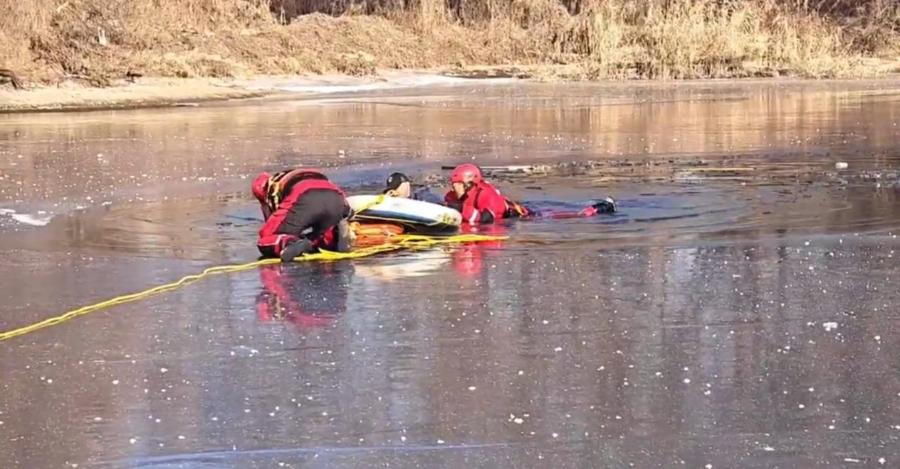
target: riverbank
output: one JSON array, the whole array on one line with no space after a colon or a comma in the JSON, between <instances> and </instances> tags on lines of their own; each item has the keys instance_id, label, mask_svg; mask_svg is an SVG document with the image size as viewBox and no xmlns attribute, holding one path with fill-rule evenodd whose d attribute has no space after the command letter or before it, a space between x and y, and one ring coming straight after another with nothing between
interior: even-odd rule
<instances>
[{"instance_id":1,"label":"riverbank","mask_svg":"<svg viewBox=\"0 0 900 469\"><path fill-rule=\"evenodd\" d=\"M0 0L0 6L9 11L0 21L0 98L7 109L61 109L133 105L248 96L238 83L266 75L380 77L384 71L428 70L438 73L476 68L528 70L523 75L552 80L686 79L772 77L830 78L873 78L900 71L900 42L892 21L899 8L855 15L791 7L788 2L761 0L733 3L704 0L673 0L664 2L522 0L510 3L469 0L456 9L448 9L442 1L422 0L414 7L381 9L377 13L353 10L336 17L315 13L288 18L271 10L269 2L254 0L203 0L107 2L98 0L17 2Z\"/></svg>"},{"instance_id":2,"label":"riverbank","mask_svg":"<svg viewBox=\"0 0 900 469\"><path fill-rule=\"evenodd\" d=\"M262 76L246 79L194 78L140 78L132 80L121 80L101 88L70 82L55 86L39 86L24 90L0 89L0 113L96 110L176 106L183 107L194 107L206 102L269 97L293 98L341 93L370 92L428 86L455 85L467 83L474 79L528 77L528 72L494 68L463 71L384 71L372 76L358 77L333 74L297 76Z\"/></svg>"},{"instance_id":3,"label":"riverbank","mask_svg":"<svg viewBox=\"0 0 900 469\"><path fill-rule=\"evenodd\" d=\"M101 88L80 85L73 83L65 83L58 87L39 87L22 91L0 90L0 113L11 112L71 111L84 110L175 106L192 106L202 102L258 97L266 94L265 91L249 89L242 85L225 80L204 78L198 79L154 79L150 78L133 83L123 83Z\"/></svg>"},{"instance_id":4,"label":"riverbank","mask_svg":"<svg viewBox=\"0 0 900 469\"><path fill-rule=\"evenodd\" d=\"M516 81L536 85L540 83L577 86L576 83L563 82L556 78L566 72L566 67L535 66L531 67L469 67L462 69L397 71L385 70L371 76L360 77L335 74L292 76L261 76L245 79L197 78L139 78L132 81L122 80L102 88L71 82L55 86L39 86L24 90L0 89L0 114L38 112L59 112L174 107L196 107L208 103L259 98L274 100L318 99L336 95L363 97L379 93L417 88L428 89L470 85L475 83L496 85ZM626 88L678 88L740 86L768 83L781 87L823 87L838 86L842 83L853 83L862 89L895 83L898 78L898 74L886 74L878 79L828 79L772 78L620 81L608 80L593 83L594 89L612 92Z\"/></svg>"}]
</instances>

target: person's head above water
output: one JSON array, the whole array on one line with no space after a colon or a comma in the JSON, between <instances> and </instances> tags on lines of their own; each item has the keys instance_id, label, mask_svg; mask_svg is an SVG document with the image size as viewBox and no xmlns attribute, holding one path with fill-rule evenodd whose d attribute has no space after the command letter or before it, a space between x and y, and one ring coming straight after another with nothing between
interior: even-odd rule
<instances>
[{"instance_id":1,"label":"person's head above water","mask_svg":"<svg viewBox=\"0 0 900 469\"><path fill-rule=\"evenodd\" d=\"M386 182L386 188L384 193L394 197L399 197L408 198L412 196L411 181L404 173L395 172L389 176Z\"/></svg>"},{"instance_id":2,"label":"person's head above water","mask_svg":"<svg viewBox=\"0 0 900 469\"><path fill-rule=\"evenodd\" d=\"M479 167L470 163L466 163L458 166L453 170L450 176L450 181L453 189L457 196L457 197L461 197L475 184L477 184L483 181L483 175Z\"/></svg>"}]
</instances>

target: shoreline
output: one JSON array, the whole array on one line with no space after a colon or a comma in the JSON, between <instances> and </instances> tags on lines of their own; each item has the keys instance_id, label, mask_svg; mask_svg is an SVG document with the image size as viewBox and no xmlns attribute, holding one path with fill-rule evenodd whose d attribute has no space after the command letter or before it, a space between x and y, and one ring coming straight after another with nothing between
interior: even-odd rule
<instances>
[{"instance_id":1,"label":"shoreline","mask_svg":"<svg viewBox=\"0 0 900 469\"><path fill-rule=\"evenodd\" d=\"M246 99L264 97L267 93L262 90L254 90L226 80L212 79L169 79L147 78L138 80L133 83L119 83L106 88L83 86L73 83L64 83L57 87L47 86L18 91L8 90L0 90L0 114L14 114L56 112L73 112L174 107L190 107L207 102L221 102L236 99Z\"/></svg>"},{"instance_id":2,"label":"shoreline","mask_svg":"<svg viewBox=\"0 0 900 469\"><path fill-rule=\"evenodd\" d=\"M686 80L611 80L577 81L535 78L533 71L522 67L472 67L465 70L392 70L362 77L334 74L312 75L262 75L252 78L217 79L213 78L141 78L130 82L122 81L105 88L86 86L70 81L56 86L42 86L24 90L0 87L0 114L55 113L164 108L169 107L196 107L205 103L219 103L257 99L285 100L326 97L330 95L357 93L365 97L366 93L436 86L456 86L477 83L569 84L573 86L588 85L603 87L662 87L774 85L816 85L884 83L900 80L900 74L888 74L875 78L851 78L817 79L788 77L700 79Z\"/></svg>"},{"instance_id":3,"label":"shoreline","mask_svg":"<svg viewBox=\"0 0 900 469\"><path fill-rule=\"evenodd\" d=\"M319 96L344 92L358 92L410 88L420 86L463 83L472 79L455 77L439 72L407 71L403 72L391 72L365 77L355 77L344 75L299 75L295 76L263 75L251 79L179 78L143 78L128 82L124 80L105 88L84 86L74 82L63 83L58 86L41 86L23 90L0 88L0 114L14 114L56 112L73 112L177 107L195 107L202 103L222 102L260 98L287 98L309 96Z\"/></svg>"},{"instance_id":4,"label":"shoreline","mask_svg":"<svg viewBox=\"0 0 900 469\"><path fill-rule=\"evenodd\" d=\"M392 70L361 77L337 74L305 75L261 75L251 78L218 79L214 78L141 78L131 81L121 80L108 87L85 86L75 82L66 82L56 86L39 86L24 90L0 87L0 115L53 112L77 112L175 107L195 107L200 104L259 98L288 99L325 96L342 93L360 93L431 86L449 86L480 82L517 79L521 74L503 69L479 70L471 72L454 72L435 70Z\"/></svg>"}]
</instances>

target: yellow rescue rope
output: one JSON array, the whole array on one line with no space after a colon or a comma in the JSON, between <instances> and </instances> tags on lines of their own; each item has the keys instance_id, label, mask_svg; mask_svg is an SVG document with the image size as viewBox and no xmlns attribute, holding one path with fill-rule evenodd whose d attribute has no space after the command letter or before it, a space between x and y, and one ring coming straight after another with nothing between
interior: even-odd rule
<instances>
[{"instance_id":1,"label":"yellow rescue rope","mask_svg":"<svg viewBox=\"0 0 900 469\"><path fill-rule=\"evenodd\" d=\"M280 259L264 259L248 263L210 267L197 274L188 275L176 281L138 292L120 296L90 305L84 306L33 324L0 333L0 341L6 340L60 324L80 316L106 308L147 298L154 295L174 290L212 275L240 272L257 268L261 266L281 263ZM379 245L361 248L350 252L334 252L321 250L316 253L302 255L294 260L298 262L319 261L329 262L367 257L382 253L404 249L423 249L438 245L471 242L493 241L507 239L504 237L466 234L443 237L434 237L418 235L398 235L391 237L390 241Z\"/></svg>"}]
</instances>

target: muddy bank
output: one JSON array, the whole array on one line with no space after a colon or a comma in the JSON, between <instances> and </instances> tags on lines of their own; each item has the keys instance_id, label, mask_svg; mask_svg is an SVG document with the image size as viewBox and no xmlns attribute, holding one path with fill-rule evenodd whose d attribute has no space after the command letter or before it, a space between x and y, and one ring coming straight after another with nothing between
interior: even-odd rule
<instances>
[{"instance_id":1,"label":"muddy bank","mask_svg":"<svg viewBox=\"0 0 900 469\"><path fill-rule=\"evenodd\" d=\"M431 72L419 71L397 72L386 71L376 76L360 77L341 75L294 76L262 76L251 79L227 79L205 78L184 79L146 78L119 81L108 87L99 88L71 82L56 86L39 86L24 90L0 89L0 113L129 109L175 106L193 107L203 103L264 97L286 99L333 95L343 93L357 93L398 90L431 86L453 86L465 84L474 79L488 80L492 83L509 79L514 75L527 76L524 72L493 68L478 68L448 72Z\"/></svg>"},{"instance_id":2,"label":"muddy bank","mask_svg":"<svg viewBox=\"0 0 900 469\"><path fill-rule=\"evenodd\" d=\"M381 71L375 75L362 77L336 74L292 76L274 75L243 79L197 78L186 79L170 78L139 78L117 81L102 89L77 82L68 82L54 86L33 86L26 90L0 89L0 114L32 112L108 110L166 107L194 107L207 103L256 98L266 98L275 101L326 99L355 99L366 101L382 96L411 97L421 90L424 99L441 88L451 89L463 86L488 86L518 83L528 89L545 83L557 89L571 87L576 95L589 87L600 93L610 93L616 97L629 90L639 93L667 90L678 94L680 89L688 93L720 90L761 87L790 89L823 90L843 87L857 91L894 87L900 75L894 74L877 79L838 79L816 80L784 78L766 78L731 80L662 80L573 82L560 78L573 69L569 65L552 66L469 66L433 70Z\"/></svg>"},{"instance_id":3,"label":"muddy bank","mask_svg":"<svg viewBox=\"0 0 900 469\"><path fill-rule=\"evenodd\" d=\"M217 101L265 96L267 92L263 90L253 90L238 82L231 82L215 79L187 79L183 80L163 79L146 79L131 83L123 83L106 88L86 87L71 83L56 87L39 87L21 91L0 90L0 112L74 111L79 110L157 107L175 105L195 105L200 102Z\"/></svg>"}]
</instances>

